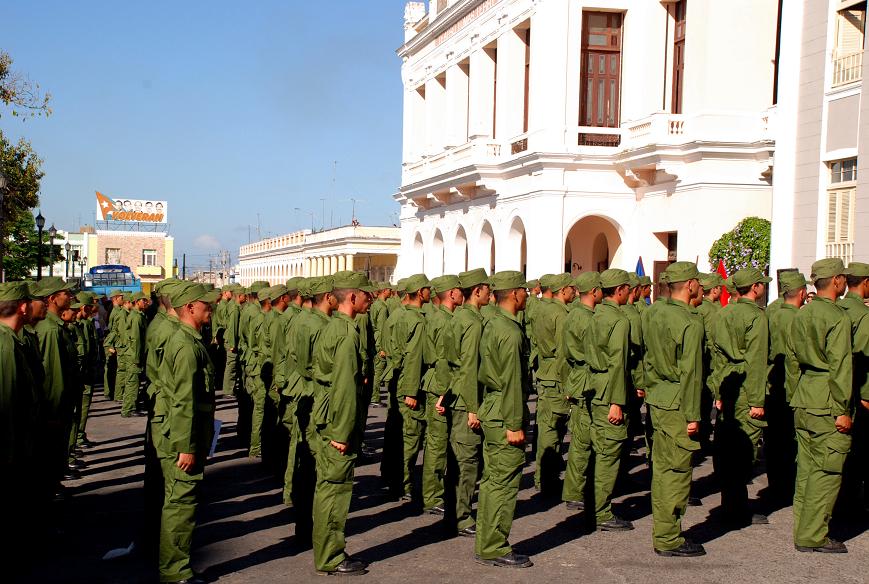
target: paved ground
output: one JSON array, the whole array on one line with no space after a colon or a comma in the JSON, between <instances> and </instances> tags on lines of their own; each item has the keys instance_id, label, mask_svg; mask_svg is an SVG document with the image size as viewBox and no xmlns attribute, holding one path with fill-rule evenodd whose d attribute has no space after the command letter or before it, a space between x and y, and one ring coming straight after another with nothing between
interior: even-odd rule
<instances>
[{"instance_id":1,"label":"paved ground","mask_svg":"<svg viewBox=\"0 0 869 584\"><path fill-rule=\"evenodd\" d=\"M703 506L690 508L684 525L694 540L704 543L709 555L699 559L658 558L651 549L651 523L648 490L624 494L617 499L617 512L634 521L637 530L627 533L585 533L580 515L570 514L557 501L545 500L533 492L532 466L526 467L511 540L517 550L531 555L536 565L523 571L481 567L473 562L473 540L449 536L434 516L424 515L411 505L388 501L379 491L378 459L358 468L348 529L348 552L371 562L368 582L434 583L449 582L627 582L756 583L768 582L855 583L869 581L869 537L866 522L851 519L836 526L836 534L848 544L850 554L830 556L795 552L791 542L792 515L789 507L772 512L769 524L725 533L708 515L719 503L706 461L695 473ZM120 419L118 405L98 397L94 403L87 433L98 444L84 456L88 465L80 481L67 483L70 498L55 509L61 532L57 542L44 542L45 561L35 566L32 581L43 583L150 583L152 572L137 555L107 561L101 559L108 550L129 545L142 522L142 418ZM314 574L311 549L303 549L294 541L292 512L282 505L279 485L258 462L249 460L239 448L235 433L235 401L223 397L218 404L218 418L226 421L216 453L208 468L194 547L194 567L211 579L229 583L250 583L323 581ZM369 420L369 442L380 449L385 410L372 408ZM641 484L648 482L647 470L637 456L632 476ZM751 486L754 493L766 486L762 476Z\"/></svg>"}]
</instances>

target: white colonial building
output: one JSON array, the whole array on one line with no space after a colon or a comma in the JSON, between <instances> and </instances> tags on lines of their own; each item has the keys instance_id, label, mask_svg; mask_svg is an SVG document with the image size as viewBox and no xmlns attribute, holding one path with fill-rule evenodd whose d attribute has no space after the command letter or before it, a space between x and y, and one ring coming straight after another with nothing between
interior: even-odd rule
<instances>
[{"instance_id":1,"label":"white colonial building","mask_svg":"<svg viewBox=\"0 0 869 584\"><path fill-rule=\"evenodd\" d=\"M395 227L367 227L355 225L341 227L317 232L303 230L251 243L240 247L238 265L236 269L236 282L246 286L258 280L267 281L274 285L281 283L294 276L304 277L330 275L338 271L349 270L362 271L373 281L387 281L391 279L395 268L400 245L400 229Z\"/></svg>"},{"instance_id":2,"label":"white colonial building","mask_svg":"<svg viewBox=\"0 0 869 584\"><path fill-rule=\"evenodd\" d=\"M847 265L852 261L869 262L869 99L863 101L864 89L869 81L869 63L863 59L867 1L863 0L787 0L782 13L781 59L779 80L778 143L775 156L772 254L771 270L795 267L808 274L812 262L821 257L841 257Z\"/></svg>"},{"instance_id":3,"label":"white colonial building","mask_svg":"<svg viewBox=\"0 0 869 584\"><path fill-rule=\"evenodd\" d=\"M397 50L403 62L404 116L402 181L395 198L401 205L401 251L397 277L424 270L430 277L476 267L523 270L530 278L549 272L599 270L610 266L633 269L641 256L650 276L677 258L695 260L704 268L711 243L747 216L770 217L778 0L435 0L408 3L405 12L406 43Z\"/></svg>"}]
</instances>

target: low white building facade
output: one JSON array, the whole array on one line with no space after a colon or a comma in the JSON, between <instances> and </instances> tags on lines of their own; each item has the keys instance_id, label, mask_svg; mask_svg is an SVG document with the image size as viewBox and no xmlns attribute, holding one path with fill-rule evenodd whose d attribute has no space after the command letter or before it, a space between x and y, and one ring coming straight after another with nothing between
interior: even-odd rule
<instances>
[{"instance_id":1,"label":"low white building facade","mask_svg":"<svg viewBox=\"0 0 869 584\"><path fill-rule=\"evenodd\" d=\"M298 276L306 277L330 275L338 271L349 270L364 272L372 281L389 281L393 276L400 247L400 229L395 227L370 227L352 225L316 232L303 230L251 243L240 247L235 281L247 287L254 281L267 281L274 285L284 282L291 277Z\"/></svg>"},{"instance_id":2,"label":"low white building facade","mask_svg":"<svg viewBox=\"0 0 869 584\"><path fill-rule=\"evenodd\" d=\"M771 217L771 169L774 146L774 91L778 2L774 0L731 0L727 2L636 0L445 0L406 5L406 42L400 49L405 98L402 179L396 199L401 205L401 253L396 276L422 271L431 277L478 267L491 271L516 269L531 277L564 271L574 273L616 267L633 270L640 256L650 276L677 259L697 260L703 269L712 242L747 216Z\"/></svg>"}]
</instances>

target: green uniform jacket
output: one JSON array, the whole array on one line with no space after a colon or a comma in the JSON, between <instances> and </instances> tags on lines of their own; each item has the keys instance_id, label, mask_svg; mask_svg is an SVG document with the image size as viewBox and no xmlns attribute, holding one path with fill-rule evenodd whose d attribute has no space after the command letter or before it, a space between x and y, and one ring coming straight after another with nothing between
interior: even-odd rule
<instances>
[{"instance_id":1,"label":"green uniform jacket","mask_svg":"<svg viewBox=\"0 0 869 584\"><path fill-rule=\"evenodd\" d=\"M239 344L239 322L241 309L238 303L234 299L230 299L226 304L224 311L224 316L223 323L225 327L224 338L224 346L227 350L234 349L238 350Z\"/></svg>"},{"instance_id":2,"label":"green uniform jacket","mask_svg":"<svg viewBox=\"0 0 869 584\"><path fill-rule=\"evenodd\" d=\"M449 338L450 332L449 324L454 314L442 306L438 306L426 319L425 326L425 333L424 360L427 368L422 381L423 391L439 396L445 395L451 386L452 376L447 354L447 346L452 344Z\"/></svg>"},{"instance_id":3,"label":"green uniform jacket","mask_svg":"<svg viewBox=\"0 0 869 584\"><path fill-rule=\"evenodd\" d=\"M225 332L226 325L225 324L225 314L227 302L221 298L216 305L213 311L211 322L211 326L214 338L217 339L223 339Z\"/></svg>"},{"instance_id":4,"label":"green uniform jacket","mask_svg":"<svg viewBox=\"0 0 869 584\"><path fill-rule=\"evenodd\" d=\"M594 310L581 303L573 305L564 324L561 340L566 369L566 375L564 387L565 395L575 400L580 400L586 392L593 390L586 354L587 348L587 337L588 331L592 324Z\"/></svg>"},{"instance_id":5,"label":"green uniform jacket","mask_svg":"<svg viewBox=\"0 0 869 584\"><path fill-rule=\"evenodd\" d=\"M134 308L130 310L126 322L126 354L137 367L144 367L146 355L146 324L145 315L139 310Z\"/></svg>"},{"instance_id":6,"label":"green uniform jacket","mask_svg":"<svg viewBox=\"0 0 869 584\"><path fill-rule=\"evenodd\" d=\"M854 378L853 386L855 398L861 400L869 400L869 309L860 297L850 292L836 303L845 311L851 322L852 344L852 352L853 358L852 367Z\"/></svg>"},{"instance_id":7,"label":"green uniform jacket","mask_svg":"<svg viewBox=\"0 0 869 584\"><path fill-rule=\"evenodd\" d=\"M699 421L701 417L702 361L703 326L687 304L676 300L663 300L656 303L643 313L643 327L645 354L644 364L646 375L646 400L648 404L667 410L680 410L685 416L687 421Z\"/></svg>"},{"instance_id":8,"label":"green uniform jacket","mask_svg":"<svg viewBox=\"0 0 869 584\"><path fill-rule=\"evenodd\" d=\"M788 375L786 369L788 365L793 366L793 362L787 360L788 348L788 339L794 319L799 311L795 306L784 303L769 316L769 337L770 341L769 362L770 366L769 383L771 389L784 388L786 400L790 402L795 390L795 383L798 377L798 371L793 371Z\"/></svg>"},{"instance_id":9,"label":"green uniform jacket","mask_svg":"<svg viewBox=\"0 0 869 584\"><path fill-rule=\"evenodd\" d=\"M41 414L42 405L44 401L43 388L45 376L40 347L39 337L34 327L28 324L23 327L20 332L20 337L24 344L25 353L33 383L32 387L35 403L39 404Z\"/></svg>"},{"instance_id":10,"label":"green uniform jacket","mask_svg":"<svg viewBox=\"0 0 869 584\"><path fill-rule=\"evenodd\" d=\"M295 344L291 341L294 328L294 319L304 310L292 302L283 313L271 323L270 337L272 345L272 361L274 365L273 376L273 387L284 396L291 397L297 394L301 380L297 370L295 355Z\"/></svg>"},{"instance_id":11,"label":"green uniform jacket","mask_svg":"<svg viewBox=\"0 0 869 584\"><path fill-rule=\"evenodd\" d=\"M320 332L316 343L314 359L314 373L317 383L313 418L323 437L345 444L351 444L360 433L358 428L359 408L368 402L362 398L361 364L359 345L359 333L355 321L342 312L335 312ZM356 443L351 448L351 453L355 451Z\"/></svg>"},{"instance_id":12,"label":"green uniform jacket","mask_svg":"<svg viewBox=\"0 0 869 584\"><path fill-rule=\"evenodd\" d=\"M61 319L53 313L48 312L45 318L36 325L40 351L44 373L43 389L42 394L48 419L56 420L59 416L63 416L72 406L72 401L75 397L77 380L76 367L76 356L74 352L74 343L71 344L69 336Z\"/></svg>"},{"instance_id":13,"label":"green uniform jacket","mask_svg":"<svg viewBox=\"0 0 869 584\"><path fill-rule=\"evenodd\" d=\"M373 365L373 360L375 352L375 344L373 327L371 325L370 317L368 313L361 313L356 315L355 320L359 336L359 343L360 357L362 360L362 378L372 381L374 372Z\"/></svg>"},{"instance_id":14,"label":"green uniform jacket","mask_svg":"<svg viewBox=\"0 0 869 584\"><path fill-rule=\"evenodd\" d=\"M629 347L630 322L620 309L619 305L606 298L595 310L591 327L588 329L587 340L590 344L585 355L592 375L591 381L595 394L593 401L602 404L617 404L623 406L627 403L627 363Z\"/></svg>"},{"instance_id":15,"label":"green uniform jacket","mask_svg":"<svg viewBox=\"0 0 869 584\"><path fill-rule=\"evenodd\" d=\"M272 307L268 312L264 312L261 327L260 326L261 334L259 341L259 348L261 368L264 376L267 374L273 378L274 370L274 335L279 335L282 328L281 323L283 322L282 313L275 308Z\"/></svg>"},{"instance_id":16,"label":"green uniform jacket","mask_svg":"<svg viewBox=\"0 0 869 584\"><path fill-rule=\"evenodd\" d=\"M477 306L466 304L455 310L449 322L449 329L445 348L447 360L451 371L451 393L456 397L452 405L454 409L477 413L480 401L480 387L478 381L479 355L481 337L483 326L483 319Z\"/></svg>"},{"instance_id":17,"label":"green uniform jacket","mask_svg":"<svg viewBox=\"0 0 869 584\"><path fill-rule=\"evenodd\" d=\"M253 357L251 331L251 325L255 316L261 312L259 304L253 301L247 301L240 309L238 324L238 347L241 359L246 367L249 358Z\"/></svg>"},{"instance_id":18,"label":"green uniform jacket","mask_svg":"<svg viewBox=\"0 0 869 584\"><path fill-rule=\"evenodd\" d=\"M700 315L703 321L704 329L703 371L704 379L708 380L713 374L713 357L716 353L714 341L714 329L717 318L722 308L720 303L711 301L704 298L699 306L695 307L695 312ZM708 387L712 390L712 385L707 383Z\"/></svg>"},{"instance_id":19,"label":"green uniform jacket","mask_svg":"<svg viewBox=\"0 0 869 584\"><path fill-rule=\"evenodd\" d=\"M396 374L399 368L396 363L400 363L399 354L393 347L393 341L392 332L395 325L404 314L405 306L398 303L391 309L381 334L381 338L383 349L387 354L387 358L386 367L384 373L384 382L388 383Z\"/></svg>"},{"instance_id":20,"label":"green uniform jacket","mask_svg":"<svg viewBox=\"0 0 869 584\"><path fill-rule=\"evenodd\" d=\"M265 351L271 349L267 346L268 340L264 337L265 325L265 313L261 307L255 311L252 311L245 328L245 369L248 375L256 377L260 375L264 363Z\"/></svg>"},{"instance_id":21,"label":"green uniform jacket","mask_svg":"<svg viewBox=\"0 0 869 584\"><path fill-rule=\"evenodd\" d=\"M620 307L621 311L628 319L630 324L629 339L629 348L627 365L630 381L634 389L645 389L643 357L644 353L642 327L640 309L638 309L636 304L627 304Z\"/></svg>"},{"instance_id":22,"label":"green uniform jacket","mask_svg":"<svg viewBox=\"0 0 869 584\"><path fill-rule=\"evenodd\" d=\"M114 306L111 311L108 320L108 331L104 341L104 347L107 349L114 348L119 354L126 347L124 333L126 326L126 318L129 312L122 306Z\"/></svg>"},{"instance_id":23,"label":"green uniform jacket","mask_svg":"<svg viewBox=\"0 0 869 584\"><path fill-rule=\"evenodd\" d=\"M755 302L742 297L735 303L731 303L721 310L714 326L714 343L723 358L716 365L721 367L721 372L716 374L722 384L733 378L740 379L740 398L745 398L749 407L764 407L767 388L769 345L769 325L764 311ZM716 399L720 399L720 386L716 394Z\"/></svg>"},{"instance_id":24,"label":"green uniform jacket","mask_svg":"<svg viewBox=\"0 0 869 584\"><path fill-rule=\"evenodd\" d=\"M385 351L382 336L389 314L389 308L387 302L379 298L372 303L369 310L370 320L373 330L376 352Z\"/></svg>"},{"instance_id":25,"label":"green uniform jacket","mask_svg":"<svg viewBox=\"0 0 869 584\"><path fill-rule=\"evenodd\" d=\"M810 414L839 416L850 415L852 404L852 371L851 322L843 309L827 298L818 297L799 310L793 321L788 339L788 359L792 362L787 368L787 374L795 376L796 380L788 380L795 388L790 404L795 408L805 408Z\"/></svg>"},{"instance_id":26,"label":"green uniform jacket","mask_svg":"<svg viewBox=\"0 0 869 584\"><path fill-rule=\"evenodd\" d=\"M396 396L400 398L406 397L419 398L422 388L422 377L424 370L424 363L423 359L426 339L425 319L420 308L412 306L405 306L405 310L399 313L399 317L393 325L390 332L392 341L391 352L394 367L398 372Z\"/></svg>"},{"instance_id":27,"label":"green uniform jacket","mask_svg":"<svg viewBox=\"0 0 869 584\"><path fill-rule=\"evenodd\" d=\"M94 317L89 317L81 321L84 332L87 339L87 348L86 364L92 370L98 366L100 358L99 337L95 324Z\"/></svg>"},{"instance_id":28,"label":"green uniform jacket","mask_svg":"<svg viewBox=\"0 0 869 584\"><path fill-rule=\"evenodd\" d=\"M528 314L530 321L529 330L533 332L530 336L532 340L532 354L536 348L537 366L537 380L547 382L555 382L557 387L561 387L565 374L565 363L562 348L563 329L568 317L568 310L567 305L557 300L549 299L540 299L534 304L535 308Z\"/></svg>"},{"instance_id":29,"label":"green uniform jacket","mask_svg":"<svg viewBox=\"0 0 869 584\"><path fill-rule=\"evenodd\" d=\"M167 440L158 447L172 454L191 453L202 459L209 451L213 435L215 403L215 371L200 333L185 323L179 323L178 327L165 345L163 360L159 368L159 390L156 397L153 423Z\"/></svg>"},{"instance_id":30,"label":"green uniform jacket","mask_svg":"<svg viewBox=\"0 0 869 584\"><path fill-rule=\"evenodd\" d=\"M32 390L33 382L29 369L25 344L21 337L5 324L0 323L0 468L8 469L10 465L14 467L30 461L33 451L35 422L38 405ZM2 480L7 481L14 477L5 476Z\"/></svg>"},{"instance_id":31,"label":"green uniform jacket","mask_svg":"<svg viewBox=\"0 0 869 584\"><path fill-rule=\"evenodd\" d=\"M526 401L527 397L524 385L527 379L528 350L521 326L517 318L496 304L491 316L484 324L480 343L480 362L478 377L485 393L478 414L479 419L486 423L502 423L506 429L515 432L523 429L529 417Z\"/></svg>"},{"instance_id":32,"label":"green uniform jacket","mask_svg":"<svg viewBox=\"0 0 869 584\"><path fill-rule=\"evenodd\" d=\"M290 330L295 348L295 355L296 370L302 381L299 385L298 395L313 396L315 392L316 384L314 366L314 353L316 344L320 334L330 321L330 317L318 309L304 310L297 316L293 320L292 326Z\"/></svg>"},{"instance_id":33,"label":"green uniform jacket","mask_svg":"<svg viewBox=\"0 0 869 584\"><path fill-rule=\"evenodd\" d=\"M150 382L147 389L148 396L153 399L159 389L159 373L165 353L166 346L181 324L176 316L167 316L160 319L155 318L149 326L147 332L147 339L148 353L146 361L146 373Z\"/></svg>"}]
</instances>

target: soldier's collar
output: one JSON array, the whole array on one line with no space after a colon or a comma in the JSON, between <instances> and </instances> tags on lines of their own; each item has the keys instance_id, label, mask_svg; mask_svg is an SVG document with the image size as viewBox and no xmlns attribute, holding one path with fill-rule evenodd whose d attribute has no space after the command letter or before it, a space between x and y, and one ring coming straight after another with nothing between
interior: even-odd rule
<instances>
[{"instance_id":1,"label":"soldier's collar","mask_svg":"<svg viewBox=\"0 0 869 584\"><path fill-rule=\"evenodd\" d=\"M179 320L180 325L181 325L180 329L194 338L201 341L202 340L202 336L200 331L198 331L191 326L189 324Z\"/></svg>"}]
</instances>

